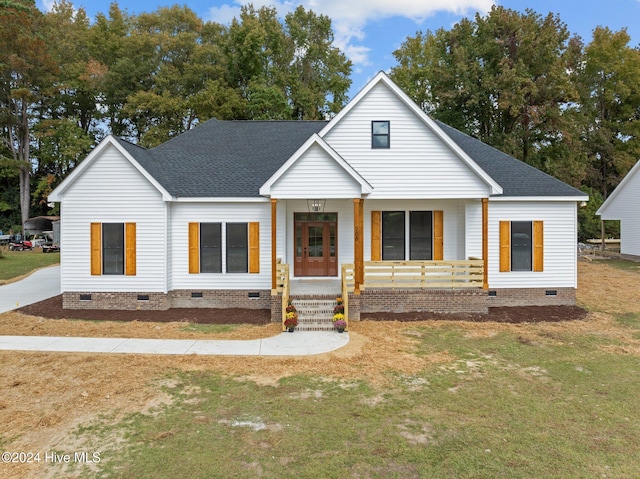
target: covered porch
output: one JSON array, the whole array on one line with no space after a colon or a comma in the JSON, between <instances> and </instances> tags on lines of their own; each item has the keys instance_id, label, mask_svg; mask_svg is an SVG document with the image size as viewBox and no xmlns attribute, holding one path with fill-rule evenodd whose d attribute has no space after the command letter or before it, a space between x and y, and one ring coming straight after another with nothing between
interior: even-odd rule
<instances>
[{"instance_id":1,"label":"covered porch","mask_svg":"<svg viewBox=\"0 0 640 479\"><path fill-rule=\"evenodd\" d=\"M286 308L291 298L322 297L329 301L341 296L344 302L346 320L359 318L361 312L400 311L468 312L487 312L486 304L488 241L488 199L408 202L406 207L399 203L385 202L391 208L398 211L405 207L409 215L415 209L429 211L431 224L428 253L430 259L412 260L385 260L382 250L385 238L375 232L381 231L382 206L379 200L371 201L361 198L322 200L325 211L313 222L313 211L300 212L306 205L320 205L319 200L279 199L271 198L271 213L272 317L285 319ZM299 264L311 260L324 262L323 269L306 269ZM408 237L406 241L409 249L414 239L407 224ZM450 231L464 230L464 234L452 235ZM464 243L474 243L473 248ZM477 255L464 255L473 252Z\"/></svg>"}]
</instances>

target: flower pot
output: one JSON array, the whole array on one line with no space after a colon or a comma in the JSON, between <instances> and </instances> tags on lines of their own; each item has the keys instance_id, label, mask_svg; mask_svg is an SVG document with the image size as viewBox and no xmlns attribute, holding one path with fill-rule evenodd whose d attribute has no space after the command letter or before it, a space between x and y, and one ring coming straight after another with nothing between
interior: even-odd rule
<instances>
[{"instance_id":1,"label":"flower pot","mask_svg":"<svg viewBox=\"0 0 640 479\"><path fill-rule=\"evenodd\" d=\"M293 333L295 328L293 327L291 327L287 329L288 332Z\"/></svg>"},{"instance_id":2,"label":"flower pot","mask_svg":"<svg viewBox=\"0 0 640 479\"><path fill-rule=\"evenodd\" d=\"M342 333L344 332L344 328L339 328L337 329L338 333Z\"/></svg>"}]
</instances>

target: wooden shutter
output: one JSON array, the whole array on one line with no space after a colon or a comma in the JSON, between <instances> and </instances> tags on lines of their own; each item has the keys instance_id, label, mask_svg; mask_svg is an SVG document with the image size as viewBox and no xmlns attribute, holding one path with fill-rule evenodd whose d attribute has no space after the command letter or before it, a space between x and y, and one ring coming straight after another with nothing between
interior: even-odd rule
<instances>
[{"instance_id":1,"label":"wooden shutter","mask_svg":"<svg viewBox=\"0 0 640 479\"><path fill-rule=\"evenodd\" d=\"M200 271L199 245L200 241L199 228L199 223L189 223L188 230L188 251L189 257L188 261L189 273L192 274L198 274Z\"/></svg>"},{"instance_id":2,"label":"wooden shutter","mask_svg":"<svg viewBox=\"0 0 640 479\"><path fill-rule=\"evenodd\" d=\"M260 231L259 226L259 222L249 222L249 273L260 273L260 244L259 237Z\"/></svg>"},{"instance_id":3,"label":"wooden shutter","mask_svg":"<svg viewBox=\"0 0 640 479\"><path fill-rule=\"evenodd\" d=\"M129 275L136 276L136 223L125 223L125 275Z\"/></svg>"},{"instance_id":4,"label":"wooden shutter","mask_svg":"<svg viewBox=\"0 0 640 479\"><path fill-rule=\"evenodd\" d=\"M90 228L90 275L102 275L102 223L91 223Z\"/></svg>"},{"instance_id":5,"label":"wooden shutter","mask_svg":"<svg viewBox=\"0 0 640 479\"><path fill-rule=\"evenodd\" d=\"M381 211L372 211L371 214L371 261L381 261L381 253L382 249L381 244Z\"/></svg>"},{"instance_id":6,"label":"wooden shutter","mask_svg":"<svg viewBox=\"0 0 640 479\"><path fill-rule=\"evenodd\" d=\"M499 272L509 272L511 269L510 246L511 229L509 221L500 221L500 259Z\"/></svg>"},{"instance_id":7,"label":"wooden shutter","mask_svg":"<svg viewBox=\"0 0 640 479\"><path fill-rule=\"evenodd\" d=\"M443 235L443 211L433 211L433 260L444 260L443 246L444 248Z\"/></svg>"},{"instance_id":8,"label":"wooden shutter","mask_svg":"<svg viewBox=\"0 0 640 479\"><path fill-rule=\"evenodd\" d=\"M533 221L533 272L542 272L544 263L543 256L544 245L543 230L543 221Z\"/></svg>"}]
</instances>

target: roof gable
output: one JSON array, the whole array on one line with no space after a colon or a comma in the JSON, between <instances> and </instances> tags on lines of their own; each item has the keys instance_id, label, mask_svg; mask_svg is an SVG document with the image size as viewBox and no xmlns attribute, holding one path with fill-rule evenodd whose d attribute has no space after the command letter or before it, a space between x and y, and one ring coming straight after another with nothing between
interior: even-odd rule
<instances>
[{"instance_id":1,"label":"roof gable","mask_svg":"<svg viewBox=\"0 0 640 479\"><path fill-rule=\"evenodd\" d=\"M635 189L640 190L640 159L630 170L597 211L596 214L605 217L610 211L619 207L618 203L625 201L624 196L628 189Z\"/></svg>"},{"instance_id":2,"label":"roof gable","mask_svg":"<svg viewBox=\"0 0 640 479\"><path fill-rule=\"evenodd\" d=\"M416 117L471 171L489 188L491 194L502 194L502 187L489 175L463 150L447 135L442 131L437 123L431 118L383 72L379 72L322 130L319 135L325 139L345 118L363 102L378 85L384 85L408 111ZM377 116L383 116L386 112L380 111ZM371 118L371 120L379 120L383 118Z\"/></svg>"},{"instance_id":3,"label":"roof gable","mask_svg":"<svg viewBox=\"0 0 640 479\"><path fill-rule=\"evenodd\" d=\"M68 188L78 180L94 163L98 161L103 151L112 146L116 148L119 152L162 196L163 200L167 201L171 199L171 195L167 191L145 168L143 168L138 160L146 156L148 152L144 148L134 145L111 135L107 135L89 154L63 181L48 197L49 201L56 202L61 200Z\"/></svg>"},{"instance_id":4,"label":"roof gable","mask_svg":"<svg viewBox=\"0 0 640 479\"><path fill-rule=\"evenodd\" d=\"M260 195L271 196L276 185L285 181L292 172L306 160L310 163L309 157L314 148L318 150L314 156L314 166L321 172L320 176L310 176L310 169L298 168L299 172L292 173L297 177L293 179L297 184L297 188L302 188L309 193L318 188L324 189L323 197L332 197L351 197L352 195L338 187L335 183L340 182L348 189L350 183L357 185L357 195L370 194L372 189L365 179L360 175L317 134L309 138L265 183L260 189ZM323 185L322 176L324 180L331 169L334 177L328 184ZM306 179L310 183L306 186L298 184ZM283 197L281 192L277 197Z\"/></svg>"}]
</instances>

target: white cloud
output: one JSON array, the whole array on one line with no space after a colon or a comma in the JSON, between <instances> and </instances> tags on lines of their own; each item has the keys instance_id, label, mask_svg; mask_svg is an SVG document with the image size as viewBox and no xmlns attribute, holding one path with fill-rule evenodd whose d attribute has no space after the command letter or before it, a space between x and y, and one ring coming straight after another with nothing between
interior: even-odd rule
<instances>
[{"instance_id":1,"label":"white cloud","mask_svg":"<svg viewBox=\"0 0 640 479\"><path fill-rule=\"evenodd\" d=\"M43 12L51 12L55 3L55 0L39 0L38 5L39 3L39 9Z\"/></svg>"},{"instance_id":2,"label":"white cloud","mask_svg":"<svg viewBox=\"0 0 640 479\"><path fill-rule=\"evenodd\" d=\"M238 17L240 13L240 6L234 6L225 4L218 7L211 7L209 10L210 21L211 20L221 24L230 24L234 17Z\"/></svg>"},{"instance_id":3,"label":"white cloud","mask_svg":"<svg viewBox=\"0 0 640 479\"><path fill-rule=\"evenodd\" d=\"M273 6L277 9L279 15L284 16L300 5L317 13L327 15L332 19L336 45L357 65L367 65L369 49L357 43L363 41L365 36L364 29L368 22L394 17L405 17L419 23L428 17L440 12L447 12L457 14L465 14L469 12L488 12L495 1L491 0L370 0L363 1L334 0L233 0L232 3L210 8L210 19L217 22L226 24L230 23L233 17L239 14L241 5L252 3L257 8L264 5Z\"/></svg>"}]
</instances>

